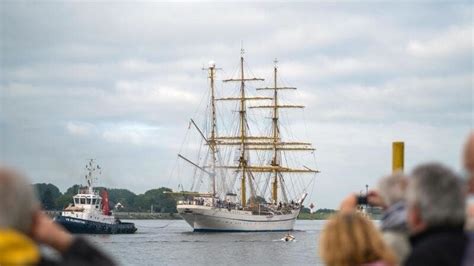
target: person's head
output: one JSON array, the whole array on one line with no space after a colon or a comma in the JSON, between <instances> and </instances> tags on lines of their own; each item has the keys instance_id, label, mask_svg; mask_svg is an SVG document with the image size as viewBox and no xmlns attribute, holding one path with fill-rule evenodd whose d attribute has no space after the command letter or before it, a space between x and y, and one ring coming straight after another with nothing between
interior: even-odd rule
<instances>
[{"instance_id":1,"label":"person's head","mask_svg":"<svg viewBox=\"0 0 474 266\"><path fill-rule=\"evenodd\" d=\"M378 183L378 188L380 195L384 201L385 205L390 206L405 199L405 195L408 179L402 172L397 172L393 174L382 178Z\"/></svg>"},{"instance_id":2,"label":"person's head","mask_svg":"<svg viewBox=\"0 0 474 266\"><path fill-rule=\"evenodd\" d=\"M465 196L461 180L452 170L438 163L427 163L419 166L415 168L410 179L407 190L408 224L409 228L412 233L416 233L424 231L429 228L441 226L463 226L465 219Z\"/></svg>"},{"instance_id":3,"label":"person's head","mask_svg":"<svg viewBox=\"0 0 474 266\"><path fill-rule=\"evenodd\" d=\"M467 173L468 177L469 187L470 193L474 193L474 132L471 132L465 145L464 150L464 167Z\"/></svg>"},{"instance_id":4,"label":"person's head","mask_svg":"<svg viewBox=\"0 0 474 266\"><path fill-rule=\"evenodd\" d=\"M330 266L337 265L360 265L377 261L383 261L390 265L396 265L396 259L393 253L384 242L380 233L371 221L361 215L354 212L339 213L333 216L326 224L320 239L320 254L325 264Z\"/></svg>"},{"instance_id":5,"label":"person's head","mask_svg":"<svg viewBox=\"0 0 474 266\"><path fill-rule=\"evenodd\" d=\"M0 229L14 229L23 233L26 234L30 233L33 221L33 215L39 208L39 204L35 196L33 188L29 182L25 177L10 169L0 166Z\"/></svg>"}]
</instances>

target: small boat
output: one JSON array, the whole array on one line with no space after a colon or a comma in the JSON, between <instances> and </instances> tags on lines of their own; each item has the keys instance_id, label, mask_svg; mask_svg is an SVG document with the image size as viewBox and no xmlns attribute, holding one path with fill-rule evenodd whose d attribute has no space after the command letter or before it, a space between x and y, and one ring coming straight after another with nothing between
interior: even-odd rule
<instances>
[{"instance_id":1,"label":"small boat","mask_svg":"<svg viewBox=\"0 0 474 266\"><path fill-rule=\"evenodd\" d=\"M292 235L288 233L288 234L284 236L281 240L287 242L294 241L295 239L296 238Z\"/></svg>"},{"instance_id":2,"label":"small boat","mask_svg":"<svg viewBox=\"0 0 474 266\"><path fill-rule=\"evenodd\" d=\"M73 198L73 203L64 209L59 216L55 217L54 221L60 224L71 233L82 234L130 234L136 232L137 229L133 223L121 222L119 219L115 218L109 208L109 201L107 189L100 191L94 190L93 181L96 180L94 173L100 170L100 166L95 164L92 158L86 166L88 172L85 178L87 182L87 186L79 189L78 193Z\"/></svg>"}]
</instances>

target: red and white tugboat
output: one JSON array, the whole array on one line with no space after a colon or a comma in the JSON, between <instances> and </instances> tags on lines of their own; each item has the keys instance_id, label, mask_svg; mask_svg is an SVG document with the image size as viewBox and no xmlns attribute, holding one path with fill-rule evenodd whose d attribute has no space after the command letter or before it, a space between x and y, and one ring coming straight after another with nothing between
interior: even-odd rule
<instances>
[{"instance_id":1,"label":"red and white tugboat","mask_svg":"<svg viewBox=\"0 0 474 266\"><path fill-rule=\"evenodd\" d=\"M87 174L85 178L87 182L87 186L79 189L78 193L73 198L73 204L71 204L63 210L59 216L55 217L55 221L60 224L72 233L97 234L125 234L134 233L137 229L133 223L125 223L115 218L109 208L108 192L104 189L100 194L97 190L94 190L93 183L97 178L93 174L101 169L99 166L95 164L92 158L86 166Z\"/></svg>"}]
</instances>

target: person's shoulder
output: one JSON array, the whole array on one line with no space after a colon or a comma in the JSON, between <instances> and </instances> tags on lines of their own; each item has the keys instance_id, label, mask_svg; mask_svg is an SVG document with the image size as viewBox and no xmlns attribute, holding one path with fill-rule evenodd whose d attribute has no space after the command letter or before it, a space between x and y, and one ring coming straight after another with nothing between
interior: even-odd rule
<instances>
[{"instance_id":1,"label":"person's shoulder","mask_svg":"<svg viewBox=\"0 0 474 266\"><path fill-rule=\"evenodd\" d=\"M410 253L405 261L404 265L407 266L427 266L438 265L436 256L433 256L433 251L427 248L422 248L418 247L413 249L412 249L411 253Z\"/></svg>"},{"instance_id":2,"label":"person's shoulder","mask_svg":"<svg viewBox=\"0 0 474 266\"><path fill-rule=\"evenodd\" d=\"M98 249L91 243L84 238L80 237L75 237L74 241L69 249L63 256L63 261L62 261L64 265L98 265L102 266L115 265L114 261L113 261L104 253Z\"/></svg>"},{"instance_id":3,"label":"person's shoulder","mask_svg":"<svg viewBox=\"0 0 474 266\"><path fill-rule=\"evenodd\" d=\"M56 260L49 258L45 257L41 257L40 261L38 262L37 266L53 266L60 265L60 263Z\"/></svg>"},{"instance_id":4,"label":"person's shoulder","mask_svg":"<svg viewBox=\"0 0 474 266\"><path fill-rule=\"evenodd\" d=\"M411 253L406 260L405 265L421 265L419 266L427 265L432 266L437 265L441 265L445 266L450 265L459 265L463 255L466 244L466 237L462 234L437 233L424 238L422 241L418 241L413 247Z\"/></svg>"}]
</instances>

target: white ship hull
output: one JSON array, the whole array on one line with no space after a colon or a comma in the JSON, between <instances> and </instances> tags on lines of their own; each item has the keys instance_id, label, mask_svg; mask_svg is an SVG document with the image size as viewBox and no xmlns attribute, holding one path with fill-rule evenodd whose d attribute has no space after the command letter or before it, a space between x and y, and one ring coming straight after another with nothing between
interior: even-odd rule
<instances>
[{"instance_id":1,"label":"white ship hull","mask_svg":"<svg viewBox=\"0 0 474 266\"><path fill-rule=\"evenodd\" d=\"M207 206L193 205L178 205L177 208L178 212L191 227L196 231L210 231L233 232L245 232L268 231L288 231L293 230L295 222L300 210L299 209L293 210L289 214L269 215L263 215L253 214L249 211L211 207Z\"/></svg>"}]
</instances>

